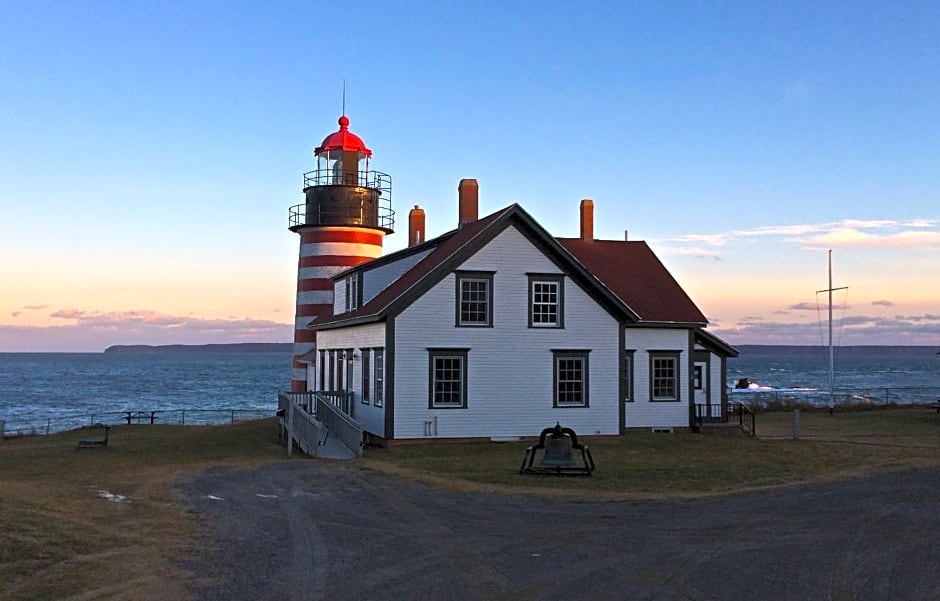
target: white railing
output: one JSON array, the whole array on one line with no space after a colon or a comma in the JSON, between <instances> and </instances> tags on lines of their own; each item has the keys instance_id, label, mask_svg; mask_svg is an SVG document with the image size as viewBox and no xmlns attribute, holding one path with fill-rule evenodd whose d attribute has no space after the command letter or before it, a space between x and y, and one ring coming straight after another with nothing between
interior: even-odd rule
<instances>
[{"instance_id":1,"label":"white railing","mask_svg":"<svg viewBox=\"0 0 940 601\"><path fill-rule=\"evenodd\" d=\"M342 410L344 406L348 406L348 395L343 394L310 392L280 392L278 396L278 405L279 427L288 440L288 456L291 456L292 445L296 442L302 451L309 456L317 456L319 446L325 443L329 436L333 436L358 457L362 456L363 431L360 425L350 416ZM337 401L347 400L346 404Z\"/></svg>"},{"instance_id":2,"label":"white railing","mask_svg":"<svg viewBox=\"0 0 940 601\"><path fill-rule=\"evenodd\" d=\"M339 440L358 457L362 457L363 449L363 429L352 417L345 413L329 398L317 393L316 398L316 406L317 418L328 428L329 432Z\"/></svg>"}]
</instances>

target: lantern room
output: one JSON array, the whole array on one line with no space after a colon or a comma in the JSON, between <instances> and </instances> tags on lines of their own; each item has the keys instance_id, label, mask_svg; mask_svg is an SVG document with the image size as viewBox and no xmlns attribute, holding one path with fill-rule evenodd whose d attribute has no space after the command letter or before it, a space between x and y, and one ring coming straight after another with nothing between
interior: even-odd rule
<instances>
[{"instance_id":1,"label":"lantern room","mask_svg":"<svg viewBox=\"0 0 940 601\"><path fill-rule=\"evenodd\" d=\"M326 137L321 145L314 150L314 154L317 160L317 172L323 171L332 185L358 185L361 161L364 173L368 173L372 151L368 149L362 139L348 130L349 119L344 115L339 118L338 122L340 129Z\"/></svg>"},{"instance_id":2,"label":"lantern room","mask_svg":"<svg viewBox=\"0 0 940 601\"><path fill-rule=\"evenodd\" d=\"M316 170L304 173L304 191L306 203L290 208L290 229L296 231L307 226L343 226L362 227L381 230L386 233L392 233L394 225L394 213L391 208L391 178L386 174L370 169L371 151L360 137L349 131L349 118L343 114L338 120L339 130L328 135L314 151L316 159Z\"/></svg>"}]
</instances>

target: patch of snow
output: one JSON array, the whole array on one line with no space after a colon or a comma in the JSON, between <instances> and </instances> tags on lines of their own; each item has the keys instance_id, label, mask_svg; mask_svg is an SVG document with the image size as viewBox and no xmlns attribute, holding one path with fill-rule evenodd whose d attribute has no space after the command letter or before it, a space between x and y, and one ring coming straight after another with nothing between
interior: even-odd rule
<instances>
[{"instance_id":1,"label":"patch of snow","mask_svg":"<svg viewBox=\"0 0 940 601\"><path fill-rule=\"evenodd\" d=\"M278 498L277 495L272 495L266 494L256 493L256 496L262 498Z\"/></svg>"},{"instance_id":2,"label":"patch of snow","mask_svg":"<svg viewBox=\"0 0 940 601\"><path fill-rule=\"evenodd\" d=\"M210 500L216 500L220 501L224 500L223 498L216 496L210 494L205 497Z\"/></svg>"},{"instance_id":3,"label":"patch of snow","mask_svg":"<svg viewBox=\"0 0 940 601\"><path fill-rule=\"evenodd\" d=\"M107 500L111 502L119 503L127 501L127 497L123 495L114 494L106 490L101 489L97 491L98 496Z\"/></svg>"}]
</instances>

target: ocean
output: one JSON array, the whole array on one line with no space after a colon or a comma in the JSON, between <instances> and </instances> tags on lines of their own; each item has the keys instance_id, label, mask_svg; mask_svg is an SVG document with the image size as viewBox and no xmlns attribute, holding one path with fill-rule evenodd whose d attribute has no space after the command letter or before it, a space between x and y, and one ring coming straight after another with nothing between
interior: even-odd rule
<instances>
[{"instance_id":1,"label":"ocean","mask_svg":"<svg viewBox=\"0 0 940 601\"><path fill-rule=\"evenodd\" d=\"M940 398L940 359L932 347L868 347L838 347L834 348L833 395L835 405L851 406L932 403ZM754 346L743 345L738 348L741 356L728 360L727 382L731 390L730 398L758 408L778 405L827 406L829 402L829 351L826 347ZM742 378L749 380L751 385L744 389L734 388Z\"/></svg>"},{"instance_id":2,"label":"ocean","mask_svg":"<svg viewBox=\"0 0 940 601\"><path fill-rule=\"evenodd\" d=\"M0 421L4 421L6 434L58 431L96 423L125 423L125 412L159 412L158 423L212 423L274 415L277 407L277 391L290 388L291 354L282 352L225 352L161 351L157 352L84 353L0 353Z\"/></svg>"},{"instance_id":3,"label":"ocean","mask_svg":"<svg viewBox=\"0 0 940 601\"><path fill-rule=\"evenodd\" d=\"M0 421L5 422L5 433L58 431L96 423L123 423L127 412L159 412L158 423L213 423L274 415L277 405L277 392L289 387L291 358L290 352L215 352L176 351L103 353L0 353ZM940 395L940 360L934 356L936 350L924 347L848 347L835 349L835 400L838 405L902 404L934 402ZM749 388L731 391L731 399L757 407L794 404L824 406L828 403L828 350L820 347L780 347L740 346L741 357L728 360L728 386L733 387L741 378L751 381Z\"/></svg>"}]
</instances>

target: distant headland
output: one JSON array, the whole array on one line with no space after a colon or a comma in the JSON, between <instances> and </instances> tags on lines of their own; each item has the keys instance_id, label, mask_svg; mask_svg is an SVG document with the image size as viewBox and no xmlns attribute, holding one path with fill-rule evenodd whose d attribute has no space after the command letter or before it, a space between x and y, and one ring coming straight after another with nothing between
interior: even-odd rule
<instances>
[{"instance_id":1,"label":"distant headland","mask_svg":"<svg viewBox=\"0 0 940 601\"><path fill-rule=\"evenodd\" d=\"M105 349L104 353L134 353L157 352L210 352L217 353L270 352L291 353L294 346L290 343L232 343L230 344L213 344L191 345L180 344L166 345L114 345Z\"/></svg>"}]
</instances>

